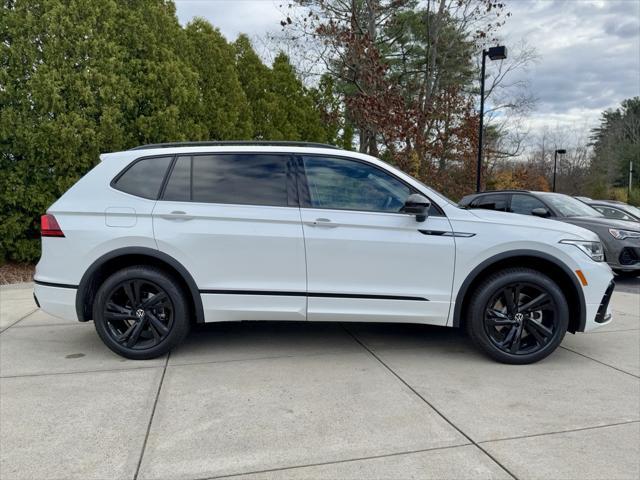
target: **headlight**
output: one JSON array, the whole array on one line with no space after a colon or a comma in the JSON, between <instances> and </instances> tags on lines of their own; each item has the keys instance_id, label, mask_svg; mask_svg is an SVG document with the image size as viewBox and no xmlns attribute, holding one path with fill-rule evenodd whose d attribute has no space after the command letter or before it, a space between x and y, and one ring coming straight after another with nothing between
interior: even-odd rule
<instances>
[{"instance_id":1,"label":"headlight","mask_svg":"<svg viewBox=\"0 0 640 480\"><path fill-rule=\"evenodd\" d=\"M619 240L623 240L629 238L640 238L640 232L625 230L609 228L609 233L615 238Z\"/></svg>"},{"instance_id":2,"label":"headlight","mask_svg":"<svg viewBox=\"0 0 640 480\"><path fill-rule=\"evenodd\" d=\"M604 252L603 247L601 243L596 241L574 240L561 240L560 243L567 244L575 246L587 255L593 260L597 262L604 262Z\"/></svg>"}]
</instances>

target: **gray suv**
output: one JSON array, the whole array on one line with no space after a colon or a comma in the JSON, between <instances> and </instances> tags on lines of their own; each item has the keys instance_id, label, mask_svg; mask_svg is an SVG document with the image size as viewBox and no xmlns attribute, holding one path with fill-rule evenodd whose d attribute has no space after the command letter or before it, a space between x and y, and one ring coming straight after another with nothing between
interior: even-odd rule
<instances>
[{"instance_id":1,"label":"gray suv","mask_svg":"<svg viewBox=\"0 0 640 480\"><path fill-rule=\"evenodd\" d=\"M555 219L583 227L597 233L604 246L606 260L617 275L634 276L640 275L640 225L636 222L619 220L608 218L590 206L570 196L558 193L514 190L504 190L502 191L492 191L469 195L463 198L459 205L463 208L480 208Z\"/></svg>"}]
</instances>

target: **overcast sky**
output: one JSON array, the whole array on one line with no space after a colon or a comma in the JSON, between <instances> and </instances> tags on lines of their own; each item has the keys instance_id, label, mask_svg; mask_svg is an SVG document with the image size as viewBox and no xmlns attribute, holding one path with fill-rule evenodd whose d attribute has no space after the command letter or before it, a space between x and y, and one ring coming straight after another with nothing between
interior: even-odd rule
<instances>
[{"instance_id":1,"label":"overcast sky","mask_svg":"<svg viewBox=\"0 0 640 480\"><path fill-rule=\"evenodd\" d=\"M523 40L535 47L540 57L538 63L521 75L529 81L532 92L538 100L535 110L526 123L535 133L545 126L552 128L562 127L587 128L595 125L602 110L616 107L623 99L640 95L640 0L504 0L512 15L500 32L506 46L515 45ZM207 19L231 41L241 32L255 38L277 29L282 16L278 6L288 0L176 0L177 13L181 23L185 24L196 15Z\"/></svg>"}]
</instances>

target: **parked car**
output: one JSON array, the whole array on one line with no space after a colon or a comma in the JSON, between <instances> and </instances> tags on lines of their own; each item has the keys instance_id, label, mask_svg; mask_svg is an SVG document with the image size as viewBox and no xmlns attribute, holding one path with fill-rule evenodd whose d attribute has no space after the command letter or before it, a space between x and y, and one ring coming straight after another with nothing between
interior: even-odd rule
<instances>
[{"instance_id":1,"label":"parked car","mask_svg":"<svg viewBox=\"0 0 640 480\"><path fill-rule=\"evenodd\" d=\"M567 223L495 212L463 209L403 172L371 156L321 145L293 143L211 143L150 145L100 156L101 162L58 199L42 218L42 255L35 272L35 298L43 310L57 316L93 322L99 336L112 351L131 359L154 358L167 352L185 338L191 323L251 320L370 322L408 322L465 328L477 346L498 361L519 364L535 362L552 353L568 332L584 332L610 322L609 301L615 284L596 233Z\"/></svg>"},{"instance_id":2,"label":"parked car","mask_svg":"<svg viewBox=\"0 0 640 480\"><path fill-rule=\"evenodd\" d=\"M464 208L482 208L489 209L553 219L583 227L595 232L603 243L606 261L618 275L633 276L640 275L640 225L635 222L608 218L590 206L570 196L558 193L525 191L494 191L466 196L460 201L460 206Z\"/></svg>"},{"instance_id":3,"label":"parked car","mask_svg":"<svg viewBox=\"0 0 640 480\"><path fill-rule=\"evenodd\" d=\"M640 208L622 202L605 200L586 200L585 203L586 203L599 212L607 218L635 222L640 223Z\"/></svg>"}]
</instances>

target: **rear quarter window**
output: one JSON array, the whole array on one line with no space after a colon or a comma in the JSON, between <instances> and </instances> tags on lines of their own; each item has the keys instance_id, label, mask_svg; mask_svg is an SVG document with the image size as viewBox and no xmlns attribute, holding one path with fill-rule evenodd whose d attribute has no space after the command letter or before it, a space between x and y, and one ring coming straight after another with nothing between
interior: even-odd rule
<instances>
[{"instance_id":1,"label":"rear quarter window","mask_svg":"<svg viewBox=\"0 0 640 480\"><path fill-rule=\"evenodd\" d=\"M116 189L129 194L149 199L157 199L168 167L173 157L157 157L147 158L135 161L128 167L113 181L112 186Z\"/></svg>"}]
</instances>

